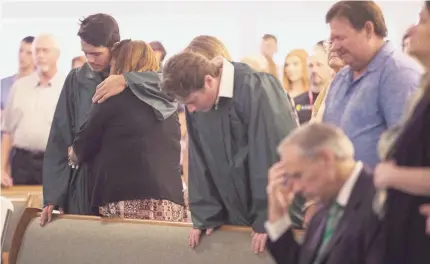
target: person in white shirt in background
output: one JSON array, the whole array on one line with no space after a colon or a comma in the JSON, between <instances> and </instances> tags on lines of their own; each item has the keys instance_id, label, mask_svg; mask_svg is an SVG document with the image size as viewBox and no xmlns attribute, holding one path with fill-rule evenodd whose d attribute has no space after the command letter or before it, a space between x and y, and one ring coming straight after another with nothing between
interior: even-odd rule
<instances>
[{"instance_id":1,"label":"person in white shirt in background","mask_svg":"<svg viewBox=\"0 0 430 264\"><path fill-rule=\"evenodd\" d=\"M60 51L58 43L52 35L44 34L39 36L34 40L32 48L37 70L32 74L16 81L11 89L3 115L2 126L3 133L2 142L2 158L1 162L2 176L1 182L4 187L10 187L14 185L37 185L42 184L42 171L43 159L54 113L65 78L62 74L58 73L57 64L60 55ZM14 156L10 155L14 149Z\"/></svg>"}]
</instances>

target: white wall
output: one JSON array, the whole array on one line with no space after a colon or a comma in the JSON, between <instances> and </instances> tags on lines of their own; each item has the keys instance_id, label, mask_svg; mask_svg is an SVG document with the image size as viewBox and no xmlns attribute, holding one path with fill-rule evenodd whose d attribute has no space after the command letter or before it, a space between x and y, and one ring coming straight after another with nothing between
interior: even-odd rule
<instances>
[{"instance_id":1,"label":"white wall","mask_svg":"<svg viewBox=\"0 0 430 264\"><path fill-rule=\"evenodd\" d=\"M60 71L69 72L72 57L81 55L77 32L79 19L92 13L101 12L112 14L119 22L122 38L142 39L146 41L159 40L164 44L168 52L168 56L178 52L187 45L192 38L201 34L215 35L225 43L233 57L237 60L247 55L258 52L261 36L266 33L275 34L279 40L279 52L276 59L280 65L288 51L295 48L310 49L317 41L328 38L329 30L324 21L325 14L334 1L309 2L305 1L284 2L168 2L155 1L151 2L79 2L33 2L29 3L11 2L3 4L0 31L1 48L0 53L0 77L15 73L17 66L17 51L19 42L24 36L50 32L58 37L62 48ZM378 1L384 12L389 30L389 37L398 45L406 27L415 22L423 1L408 2Z\"/></svg>"}]
</instances>

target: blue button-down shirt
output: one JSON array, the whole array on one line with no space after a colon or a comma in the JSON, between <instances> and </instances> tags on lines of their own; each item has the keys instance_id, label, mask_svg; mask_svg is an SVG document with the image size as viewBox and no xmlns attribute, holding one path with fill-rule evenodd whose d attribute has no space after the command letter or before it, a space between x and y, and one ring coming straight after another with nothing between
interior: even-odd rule
<instances>
[{"instance_id":1,"label":"blue button-down shirt","mask_svg":"<svg viewBox=\"0 0 430 264\"><path fill-rule=\"evenodd\" d=\"M332 83L326 98L326 108L323 117L323 122L332 124L342 128L353 143L357 159L374 168L379 161L377 146L378 141L382 132L398 123L403 113L407 101L412 92L418 88L422 72L420 66L410 57L395 49L388 40L370 63L366 72L354 81L352 69L347 66L338 73Z\"/></svg>"},{"instance_id":2,"label":"blue button-down shirt","mask_svg":"<svg viewBox=\"0 0 430 264\"><path fill-rule=\"evenodd\" d=\"M2 111L5 107L8 95L11 88L15 80L15 75L0 79L1 89L1 109Z\"/></svg>"},{"instance_id":3,"label":"blue button-down shirt","mask_svg":"<svg viewBox=\"0 0 430 264\"><path fill-rule=\"evenodd\" d=\"M8 77L7 77L0 80L0 111L2 111L6 108L5 107L10 90L13 85L17 76L13 75ZM1 134L3 134L3 130L1 128Z\"/></svg>"}]
</instances>

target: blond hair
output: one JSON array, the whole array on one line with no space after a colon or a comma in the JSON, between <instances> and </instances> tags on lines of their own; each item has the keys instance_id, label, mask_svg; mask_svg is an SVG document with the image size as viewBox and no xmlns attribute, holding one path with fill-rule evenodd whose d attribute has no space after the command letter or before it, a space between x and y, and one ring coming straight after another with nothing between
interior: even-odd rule
<instances>
[{"instance_id":1,"label":"blond hair","mask_svg":"<svg viewBox=\"0 0 430 264\"><path fill-rule=\"evenodd\" d=\"M155 71L159 71L159 64L155 53L150 46L146 42L142 41L133 41L129 39L127 40L123 40L119 42L114 44L111 53L112 57L111 68L111 74L121 74L125 72L136 72Z\"/></svg>"},{"instance_id":2,"label":"blond hair","mask_svg":"<svg viewBox=\"0 0 430 264\"><path fill-rule=\"evenodd\" d=\"M224 44L220 40L215 37L207 35L201 35L194 38L191 42L185 49L184 51L194 52L202 55L208 59L211 60L217 57L221 56L230 61L232 60L232 58Z\"/></svg>"}]
</instances>

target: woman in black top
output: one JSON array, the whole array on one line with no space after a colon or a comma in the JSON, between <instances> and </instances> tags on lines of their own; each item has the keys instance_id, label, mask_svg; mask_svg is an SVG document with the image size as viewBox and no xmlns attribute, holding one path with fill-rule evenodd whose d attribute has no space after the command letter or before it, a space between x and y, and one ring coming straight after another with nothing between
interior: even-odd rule
<instances>
[{"instance_id":1,"label":"woman in black top","mask_svg":"<svg viewBox=\"0 0 430 264\"><path fill-rule=\"evenodd\" d=\"M70 153L71 160L75 163L90 162L95 180L92 201L92 205L99 208L101 216L176 221L186 221L186 212L182 192L182 186L180 174L180 128L177 112L169 116L157 115L157 97L148 98L153 103L149 104L143 100L139 100L129 89L125 89L122 93L101 104L93 104L89 113L88 120L77 135ZM112 51L111 74L121 74L125 72L148 72L148 80L146 84L149 89L158 89L159 78L156 72L160 67L153 51L148 44L142 41L124 40L114 46Z\"/></svg>"},{"instance_id":2,"label":"woman in black top","mask_svg":"<svg viewBox=\"0 0 430 264\"><path fill-rule=\"evenodd\" d=\"M410 40L410 54L414 56L426 67L427 73L423 78L422 87L419 92L420 97L399 129L391 131L384 136L385 140L395 142L389 147L380 147L382 152L387 152L385 156L387 161L379 164L375 170L375 185L382 189L388 189L386 197L384 221L386 240L387 254L384 263L395 264L423 264L430 263L430 237L426 233L426 216L419 214L425 204L430 204L430 76L428 72L430 65L430 2L426 0L426 4L421 12L419 23L411 28L408 33ZM381 145L390 143L380 142ZM390 137L396 139L391 141Z\"/></svg>"},{"instance_id":3,"label":"woman in black top","mask_svg":"<svg viewBox=\"0 0 430 264\"><path fill-rule=\"evenodd\" d=\"M300 124L304 124L309 122L312 116L312 111L313 105L318 95L310 90L310 82L307 63L308 58L308 54L305 50L299 49L291 51L286 57L285 59L283 75L283 85L285 90L293 100Z\"/></svg>"}]
</instances>

